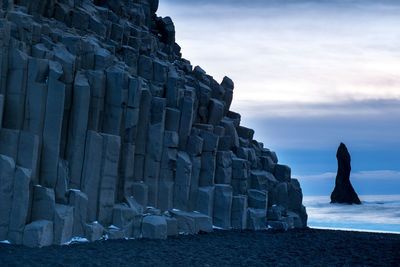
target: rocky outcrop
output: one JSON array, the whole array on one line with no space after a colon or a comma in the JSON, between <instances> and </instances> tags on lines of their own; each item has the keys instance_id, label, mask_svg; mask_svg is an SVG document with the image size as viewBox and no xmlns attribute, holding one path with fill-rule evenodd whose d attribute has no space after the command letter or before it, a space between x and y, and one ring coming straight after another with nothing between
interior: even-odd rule
<instances>
[{"instance_id":1,"label":"rocky outcrop","mask_svg":"<svg viewBox=\"0 0 400 267\"><path fill-rule=\"evenodd\" d=\"M175 42L175 31L172 19L156 17L158 0L104 1L80 0L1 1L0 31L0 239L29 246L44 246L52 244L62 244L75 237L84 237L92 241L104 236L113 239L127 237L163 238L183 232L192 233L212 231L213 225L227 229L265 229L268 225L289 228L306 226L307 216L302 200L301 188L288 166L279 164L276 154L254 139L254 131L241 125L241 115L230 110L234 87L233 81L226 76L220 84L198 66L193 68L189 62L181 57L180 48Z\"/></svg>"},{"instance_id":2,"label":"rocky outcrop","mask_svg":"<svg viewBox=\"0 0 400 267\"><path fill-rule=\"evenodd\" d=\"M350 181L351 163L351 158L349 153L345 144L341 143L338 148L336 156L338 163L338 169L335 183L335 187L331 195L331 203L337 203L358 204L362 204L358 197Z\"/></svg>"}]
</instances>

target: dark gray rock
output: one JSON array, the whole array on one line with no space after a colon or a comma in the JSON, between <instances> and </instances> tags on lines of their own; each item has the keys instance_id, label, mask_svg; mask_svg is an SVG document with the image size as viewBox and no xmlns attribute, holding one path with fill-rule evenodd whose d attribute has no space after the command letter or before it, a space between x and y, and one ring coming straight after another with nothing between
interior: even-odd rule
<instances>
[{"instance_id":1,"label":"dark gray rock","mask_svg":"<svg viewBox=\"0 0 400 267\"><path fill-rule=\"evenodd\" d=\"M38 220L26 225L25 230L24 228L23 243L24 245L30 247L40 247L49 246L53 244L53 222L45 220Z\"/></svg>"},{"instance_id":2,"label":"dark gray rock","mask_svg":"<svg viewBox=\"0 0 400 267\"><path fill-rule=\"evenodd\" d=\"M142 230L143 238L156 239L166 239L168 235L167 230L167 223L164 216L157 216L151 215L153 216L146 216L143 218L142 225Z\"/></svg>"},{"instance_id":3,"label":"dark gray rock","mask_svg":"<svg viewBox=\"0 0 400 267\"><path fill-rule=\"evenodd\" d=\"M289 166L278 164L275 165L274 175L277 180L281 182L290 182L291 174L291 170Z\"/></svg>"},{"instance_id":4,"label":"dark gray rock","mask_svg":"<svg viewBox=\"0 0 400 267\"><path fill-rule=\"evenodd\" d=\"M56 204L55 208L54 225L54 244L61 245L66 243L72 239L73 228L74 222L74 209L73 207L64 205Z\"/></svg>"},{"instance_id":5,"label":"dark gray rock","mask_svg":"<svg viewBox=\"0 0 400 267\"><path fill-rule=\"evenodd\" d=\"M233 193L231 185L224 185L216 184L215 187L214 205L213 210L213 222L215 226L221 227L225 229L231 229L231 220L232 198Z\"/></svg>"},{"instance_id":6,"label":"dark gray rock","mask_svg":"<svg viewBox=\"0 0 400 267\"><path fill-rule=\"evenodd\" d=\"M257 190L251 189L252 190L248 190L248 206L252 208L258 209L262 209L266 211L266 210L268 206L268 196L265 192Z\"/></svg>"},{"instance_id":7,"label":"dark gray rock","mask_svg":"<svg viewBox=\"0 0 400 267\"><path fill-rule=\"evenodd\" d=\"M211 217L213 216L213 212L215 195L215 186L209 186L207 187L200 187L198 188L197 201L197 206L196 210L203 214L207 215Z\"/></svg>"},{"instance_id":8,"label":"dark gray rock","mask_svg":"<svg viewBox=\"0 0 400 267\"><path fill-rule=\"evenodd\" d=\"M257 231L266 229L266 214L264 209L260 209L248 208L247 212L247 228L251 230Z\"/></svg>"},{"instance_id":9,"label":"dark gray rock","mask_svg":"<svg viewBox=\"0 0 400 267\"><path fill-rule=\"evenodd\" d=\"M32 221L40 220L44 220L53 221L55 212L55 195L53 189L44 187L40 185L35 185L33 189L33 193L32 214Z\"/></svg>"},{"instance_id":10,"label":"dark gray rock","mask_svg":"<svg viewBox=\"0 0 400 267\"><path fill-rule=\"evenodd\" d=\"M2 205L0 205L0 239L6 240L10 221L10 215L12 206L14 187L14 177L15 163L13 159L4 155L0 155L0 198Z\"/></svg>"},{"instance_id":11,"label":"dark gray rock","mask_svg":"<svg viewBox=\"0 0 400 267\"><path fill-rule=\"evenodd\" d=\"M31 171L27 169L17 166L15 170L14 178L13 197L12 205L10 215L8 234L8 239L11 243L16 244L22 244L23 240L23 234L25 225L28 218L29 203L30 189L31 175Z\"/></svg>"},{"instance_id":12,"label":"dark gray rock","mask_svg":"<svg viewBox=\"0 0 400 267\"><path fill-rule=\"evenodd\" d=\"M86 224L85 231L85 237L91 242L99 240L102 238L104 230L103 226L101 225L96 221L97 222L89 223L91 224Z\"/></svg>"},{"instance_id":13,"label":"dark gray rock","mask_svg":"<svg viewBox=\"0 0 400 267\"><path fill-rule=\"evenodd\" d=\"M236 195L238 196L233 196L232 201L232 205L231 224L233 229L236 229L243 230L247 229L247 217L248 199L246 195Z\"/></svg>"},{"instance_id":14,"label":"dark gray rock","mask_svg":"<svg viewBox=\"0 0 400 267\"><path fill-rule=\"evenodd\" d=\"M337 151L336 155L338 163L338 169L336 178L335 183L335 187L331 195L331 203L362 204L358 197L350 181L351 163L351 158L346 146L342 142Z\"/></svg>"},{"instance_id":15,"label":"dark gray rock","mask_svg":"<svg viewBox=\"0 0 400 267\"><path fill-rule=\"evenodd\" d=\"M73 223L73 229L72 233L73 237L85 237L85 231L87 220L87 215L88 199L86 195L80 191L74 189L69 191L69 205L73 207L74 212L73 217L74 218Z\"/></svg>"}]
</instances>

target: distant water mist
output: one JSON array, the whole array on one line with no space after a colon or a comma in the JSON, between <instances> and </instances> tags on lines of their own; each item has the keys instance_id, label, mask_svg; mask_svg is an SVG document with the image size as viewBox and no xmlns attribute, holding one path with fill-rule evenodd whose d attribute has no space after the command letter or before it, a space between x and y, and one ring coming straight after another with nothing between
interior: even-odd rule
<instances>
[{"instance_id":1,"label":"distant water mist","mask_svg":"<svg viewBox=\"0 0 400 267\"><path fill-rule=\"evenodd\" d=\"M307 208L307 212L309 217L308 224L309 227L322 227L326 228L358 230L379 231L383 231L396 232L400 234L400 195L361 195L360 197L362 205L330 204L330 196L322 196L304 197L303 203Z\"/></svg>"}]
</instances>

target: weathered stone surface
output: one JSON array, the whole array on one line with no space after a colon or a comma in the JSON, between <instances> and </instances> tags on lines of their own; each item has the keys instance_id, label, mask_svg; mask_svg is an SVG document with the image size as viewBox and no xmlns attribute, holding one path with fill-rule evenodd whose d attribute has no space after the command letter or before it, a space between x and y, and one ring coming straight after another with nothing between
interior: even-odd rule
<instances>
[{"instance_id":1,"label":"weathered stone surface","mask_svg":"<svg viewBox=\"0 0 400 267\"><path fill-rule=\"evenodd\" d=\"M158 216L150 215L152 216L147 216L143 218L142 225L142 230L143 238L156 239L166 239L168 234L167 231L167 223L164 216Z\"/></svg>"},{"instance_id":2,"label":"weathered stone surface","mask_svg":"<svg viewBox=\"0 0 400 267\"><path fill-rule=\"evenodd\" d=\"M25 230L24 228L23 243L24 245L30 247L40 247L49 246L53 244L53 223L52 221L42 220L38 220L26 225Z\"/></svg>"},{"instance_id":3,"label":"weathered stone surface","mask_svg":"<svg viewBox=\"0 0 400 267\"><path fill-rule=\"evenodd\" d=\"M70 122L68 129L68 140L66 152L66 156L69 163L71 179L70 180L70 188L80 189L81 183L81 179L82 167L84 159L85 145L86 134L88 122L90 99L90 87L87 78L81 73L77 73L75 77L73 92L73 100L72 102Z\"/></svg>"},{"instance_id":4,"label":"weathered stone surface","mask_svg":"<svg viewBox=\"0 0 400 267\"><path fill-rule=\"evenodd\" d=\"M268 221L267 223L269 227L273 228L271 229L280 230L287 231L289 228L288 224L286 222L282 221Z\"/></svg>"},{"instance_id":5,"label":"weathered stone surface","mask_svg":"<svg viewBox=\"0 0 400 267\"><path fill-rule=\"evenodd\" d=\"M97 222L89 223L91 224L86 224L85 231L85 236L90 242L96 241L102 238L104 230L103 226L96 221Z\"/></svg>"},{"instance_id":6,"label":"weathered stone surface","mask_svg":"<svg viewBox=\"0 0 400 267\"><path fill-rule=\"evenodd\" d=\"M213 228L212 222L212 218L209 216L200 213L192 212L176 211L172 211L172 214L177 218L178 226L178 232L182 232L190 234L195 234L199 232L199 231L208 232L212 232Z\"/></svg>"},{"instance_id":7,"label":"weathered stone surface","mask_svg":"<svg viewBox=\"0 0 400 267\"><path fill-rule=\"evenodd\" d=\"M122 110L121 106L124 101L123 96L126 91L126 86L124 83L124 72L119 66L115 65L110 67L106 70L106 83L107 85L106 90L104 110L103 125L103 132L108 134L115 135L120 135L122 116Z\"/></svg>"},{"instance_id":8,"label":"weathered stone surface","mask_svg":"<svg viewBox=\"0 0 400 267\"><path fill-rule=\"evenodd\" d=\"M267 217L268 221L278 221L282 219L282 216L286 214L286 210L284 207L275 205L272 205L272 206L268 208Z\"/></svg>"},{"instance_id":9,"label":"weathered stone surface","mask_svg":"<svg viewBox=\"0 0 400 267\"><path fill-rule=\"evenodd\" d=\"M6 240L10 221L10 216L12 205L13 196L14 188L14 177L15 163L13 159L4 155L0 155L0 200L2 204L0 206L0 239Z\"/></svg>"},{"instance_id":10,"label":"weathered stone surface","mask_svg":"<svg viewBox=\"0 0 400 267\"><path fill-rule=\"evenodd\" d=\"M232 197L232 187L228 185L224 185L216 184L215 187L214 205L213 210L213 224L219 227L226 229L231 229L231 219Z\"/></svg>"},{"instance_id":11,"label":"weathered stone surface","mask_svg":"<svg viewBox=\"0 0 400 267\"><path fill-rule=\"evenodd\" d=\"M261 209L248 208L247 221L247 228L251 230L257 231L266 229L266 217L265 210Z\"/></svg>"},{"instance_id":12,"label":"weathered stone surface","mask_svg":"<svg viewBox=\"0 0 400 267\"><path fill-rule=\"evenodd\" d=\"M165 218L167 225L167 235L170 236L174 236L178 234L178 222L176 218L170 217L165 217Z\"/></svg>"},{"instance_id":13,"label":"weathered stone surface","mask_svg":"<svg viewBox=\"0 0 400 267\"><path fill-rule=\"evenodd\" d=\"M188 140L187 153L192 156L200 156L203 150L203 140L200 136L192 135L191 135Z\"/></svg>"},{"instance_id":14,"label":"weathered stone surface","mask_svg":"<svg viewBox=\"0 0 400 267\"><path fill-rule=\"evenodd\" d=\"M60 245L64 244L72 239L72 235L74 220L74 209L73 207L64 205L57 204L55 205L54 228L54 244Z\"/></svg>"},{"instance_id":15,"label":"weathered stone surface","mask_svg":"<svg viewBox=\"0 0 400 267\"><path fill-rule=\"evenodd\" d=\"M222 101L220 101L216 99L211 99L209 106L209 116L208 123L213 124L211 125L216 125L220 122L224 115L224 111L225 107Z\"/></svg>"},{"instance_id":16,"label":"weathered stone surface","mask_svg":"<svg viewBox=\"0 0 400 267\"><path fill-rule=\"evenodd\" d=\"M257 209L262 209L266 211L268 204L268 194L262 191L251 189L252 190L248 190L248 203L249 207Z\"/></svg>"},{"instance_id":17,"label":"weathered stone surface","mask_svg":"<svg viewBox=\"0 0 400 267\"><path fill-rule=\"evenodd\" d=\"M261 190L272 191L273 189L278 183L273 174L265 171L252 171L250 172L251 180L251 188L258 189L256 190Z\"/></svg>"},{"instance_id":18,"label":"weathered stone surface","mask_svg":"<svg viewBox=\"0 0 400 267\"><path fill-rule=\"evenodd\" d=\"M124 203L120 204L116 204L113 209L113 222L112 224L122 229L124 229L128 227L132 227L132 223L135 216L139 215L138 211L132 208Z\"/></svg>"},{"instance_id":19,"label":"weathered stone surface","mask_svg":"<svg viewBox=\"0 0 400 267\"><path fill-rule=\"evenodd\" d=\"M39 162L39 137L28 132L21 131L19 137L18 150L18 154L16 162L19 166L26 168L31 170L31 178L34 182L38 182L37 175L37 169Z\"/></svg>"},{"instance_id":20,"label":"weathered stone surface","mask_svg":"<svg viewBox=\"0 0 400 267\"><path fill-rule=\"evenodd\" d=\"M120 228L113 225L110 226L104 229L104 234L108 239L115 240L122 239L125 237L125 233L123 229Z\"/></svg>"},{"instance_id":21,"label":"weathered stone surface","mask_svg":"<svg viewBox=\"0 0 400 267\"><path fill-rule=\"evenodd\" d=\"M302 207L302 203L303 197L302 190L300 186L300 184L297 179L291 179L290 185L289 183L288 186L288 207L290 210L297 211L301 211Z\"/></svg>"},{"instance_id":22,"label":"weathered stone surface","mask_svg":"<svg viewBox=\"0 0 400 267\"><path fill-rule=\"evenodd\" d=\"M54 217L55 209L55 196L54 191L53 189L44 187L40 185L35 185L33 189L33 193L32 214L32 221L40 220L44 220L53 221Z\"/></svg>"},{"instance_id":23,"label":"weathered stone surface","mask_svg":"<svg viewBox=\"0 0 400 267\"><path fill-rule=\"evenodd\" d=\"M231 220L231 224L233 229L238 229L243 230L247 229L247 215L248 199L246 195L238 195L232 197L232 207Z\"/></svg>"},{"instance_id":24,"label":"weathered stone surface","mask_svg":"<svg viewBox=\"0 0 400 267\"><path fill-rule=\"evenodd\" d=\"M86 194L88 198L88 208L87 221L95 221L97 218L97 205L100 183L101 177L101 173L103 162L102 163L103 147L103 136L93 131L88 131L86 139L85 151L85 155L83 165L81 186L82 192Z\"/></svg>"},{"instance_id":25,"label":"weathered stone surface","mask_svg":"<svg viewBox=\"0 0 400 267\"><path fill-rule=\"evenodd\" d=\"M216 159L216 153L214 152L203 152L201 158L201 167L199 185L202 186L211 186L215 184L215 179Z\"/></svg>"},{"instance_id":26,"label":"weathered stone surface","mask_svg":"<svg viewBox=\"0 0 400 267\"><path fill-rule=\"evenodd\" d=\"M115 197L118 175L118 169L120 146L120 137L114 135L102 134L103 140L103 150L102 161L101 178L99 190L98 206L98 210L97 215L99 223L105 226L110 225L112 221L112 212L114 205Z\"/></svg>"},{"instance_id":27,"label":"weathered stone surface","mask_svg":"<svg viewBox=\"0 0 400 267\"><path fill-rule=\"evenodd\" d=\"M192 167L191 179L190 183L189 196L189 200L187 204L187 208L190 212L191 211L196 209L198 193L200 175L201 167L201 158L199 157L191 157Z\"/></svg>"},{"instance_id":28,"label":"weathered stone surface","mask_svg":"<svg viewBox=\"0 0 400 267\"><path fill-rule=\"evenodd\" d=\"M280 205L285 207L286 208L287 208L289 204L288 193L288 187L287 183L279 183L275 188L272 194L272 204Z\"/></svg>"},{"instance_id":29,"label":"weathered stone surface","mask_svg":"<svg viewBox=\"0 0 400 267\"><path fill-rule=\"evenodd\" d=\"M165 129L169 131L173 131L177 132L179 131L180 119L181 114L180 110L173 108L167 107L166 110L166 114Z\"/></svg>"},{"instance_id":30,"label":"weathered stone surface","mask_svg":"<svg viewBox=\"0 0 400 267\"><path fill-rule=\"evenodd\" d=\"M69 203L68 202L68 196L67 196L69 180L70 179L69 172L68 162L64 160L60 160L59 163L58 174L56 186L54 190L55 190L55 197L56 203L65 204Z\"/></svg>"},{"instance_id":31,"label":"weathered stone surface","mask_svg":"<svg viewBox=\"0 0 400 267\"><path fill-rule=\"evenodd\" d=\"M16 162L18 154L18 150L20 134L21 132L18 130L14 130L8 129L2 128L4 129L0 129L0 154L8 157L12 158L14 162Z\"/></svg>"},{"instance_id":32,"label":"weathered stone surface","mask_svg":"<svg viewBox=\"0 0 400 267\"><path fill-rule=\"evenodd\" d=\"M3 121L3 127L11 129L21 129L23 125L24 119L24 109L19 107L23 107L25 103L26 90L27 76L27 67L28 57L26 53L14 47L14 48L10 50L9 61L9 67L7 75L7 88L6 90Z\"/></svg>"},{"instance_id":33,"label":"weathered stone surface","mask_svg":"<svg viewBox=\"0 0 400 267\"><path fill-rule=\"evenodd\" d=\"M177 166L175 179L174 200L174 208L182 210L186 210L189 199L190 186L192 171L192 163L187 153L182 152L178 152L177 161Z\"/></svg>"},{"instance_id":34,"label":"weathered stone surface","mask_svg":"<svg viewBox=\"0 0 400 267\"><path fill-rule=\"evenodd\" d=\"M87 221L87 215L88 199L86 195L80 191L74 189L69 191L69 205L73 207L74 208L74 212L73 233L72 231L73 237L85 237L85 229Z\"/></svg>"},{"instance_id":35,"label":"weathered stone surface","mask_svg":"<svg viewBox=\"0 0 400 267\"><path fill-rule=\"evenodd\" d=\"M3 119L4 105L4 95L2 94L0 94L0 127L1 127Z\"/></svg>"},{"instance_id":36,"label":"weathered stone surface","mask_svg":"<svg viewBox=\"0 0 400 267\"><path fill-rule=\"evenodd\" d=\"M46 110L44 122L42 154L41 158L40 173L40 182L45 186L54 188L56 184L58 165L59 155L61 140L61 132L64 113L65 91L65 86L59 79L63 73L62 66L58 63L50 61L49 64L49 69L48 88L46 104Z\"/></svg>"},{"instance_id":37,"label":"weathered stone surface","mask_svg":"<svg viewBox=\"0 0 400 267\"><path fill-rule=\"evenodd\" d=\"M30 191L31 171L27 169L17 166L15 170L14 179L13 194L13 198L10 216L8 234L8 240L14 244L22 244L24 228L27 220L29 207L29 197Z\"/></svg>"},{"instance_id":38,"label":"weathered stone surface","mask_svg":"<svg viewBox=\"0 0 400 267\"><path fill-rule=\"evenodd\" d=\"M335 183L335 187L331 195L331 203L362 204L358 197L350 181L351 163L351 158L346 146L342 142L337 151L336 155L338 163L338 169L336 178Z\"/></svg>"},{"instance_id":39,"label":"weathered stone surface","mask_svg":"<svg viewBox=\"0 0 400 267\"><path fill-rule=\"evenodd\" d=\"M138 182L140 183L133 183L132 186L132 195L138 203L144 207L146 207L148 203L148 186L142 182Z\"/></svg>"},{"instance_id":40,"label":"weathered stone surface","mask_svg":"<svg viewBox=\"0 0 400 267\"><path fill-rule=\"evenodd\" d=\"M208 187L199 187L198 189L197 202L197 206L196 210L203 214L207 215L211 217L213 216L213 212L215 195L215 186L210 186Z\"/></svg>"},{"instance_id":41,"label":"weathered stone surface","mask_svg":"<svg viewBox=\"0 0 400 267\"><path fill-rule=\"evenodd\" d=\"M290 167L286 166L287 165L276 164L275 167L274 175L277 180L281 182L290 182L291 175L291 171Z\"/></svg>"},{"instance_id":42,"label":"weathered stone surface","mask_svg":"<svg viewBox=\"0 0 400 267\"><path fill-rule=\"evenodd\" d=\"M179 132L179 136L180 138L179 143L179 147L181 150L185 150L189 136L191 131L193 120L193 112L194 100L190 97L186 96L182 98L182 100L180 104L181 108L181 114Z\"/></svg>"}]
</instances>

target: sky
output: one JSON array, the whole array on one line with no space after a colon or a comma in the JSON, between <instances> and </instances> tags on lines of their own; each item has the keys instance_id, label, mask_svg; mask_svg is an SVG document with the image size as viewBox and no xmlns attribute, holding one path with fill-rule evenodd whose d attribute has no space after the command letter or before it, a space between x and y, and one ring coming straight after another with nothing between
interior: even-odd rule
<instances>
[{"instance_id":1,"label":"sky","mask_svg":"<svg viewBox=\"0 0 400 267\"><path fill-rule=\"evenodd\" d=\"M226 74L235 82L234 98L231 109L242 114L242 125L256 129L255 138L267 147L277 152L280 163L292 166L292 176L300 180L305 195L328 195L333 189L337 167L336 150L341 141L346 144L352 157L352 172L351 179L358 194L400 194L400 4L390 0L252 0L161 0L157 15L162 16L171 16L175 24L177 42L182 48L183 57L191 61L193 66L199 65L219 82Z\"/></svg>"}]
</instances>

